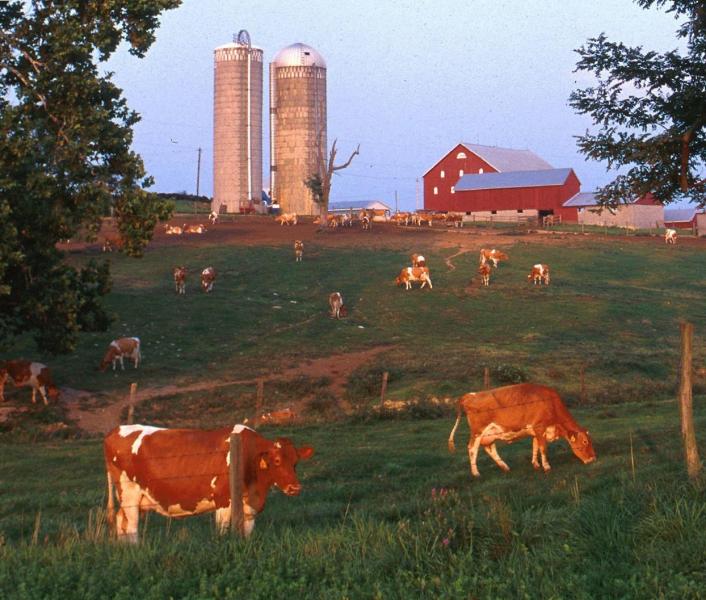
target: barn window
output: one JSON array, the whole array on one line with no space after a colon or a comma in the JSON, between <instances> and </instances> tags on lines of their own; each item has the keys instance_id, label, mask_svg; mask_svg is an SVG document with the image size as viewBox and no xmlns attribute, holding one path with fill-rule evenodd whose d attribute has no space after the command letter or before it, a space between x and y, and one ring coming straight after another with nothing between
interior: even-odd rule
<instances>
[{"instance_id":1,"label":"barn window","mask_svg":"<svg viewBox=\"0 0 706 600\"><path fill-rule=\"evenodd\" d=\"M497 212L496 210L492 210L491 213L492 214L494 215L498 213Z\"/></svg>"},{"instance_id":2,"label":"barn window","mask_svg":"<svg viewBox=\"0 0 706 600\"><path fill-rule=\"evenodd\" d=\"M458 159L466 159L467 157L467 155L462 151L458 153L456 157Z\"/></svg>"},{"instance_id":3,"label":"barn window","mask_svg":"<svg viewBox=\"0 0 706 600\"><path fill-rule=\"evenodd\" d=\"M480 168L479 168L478 172L479 174L483 174L484 171L482 167Z\"/></svg>"},{"instance_id":4,"label":"barn window","mask_svg":"<svg viewBox=\"0 0 706 600\"><path fill-rule=\"evenodd\" d=\"M441 170L440 175L441 178L445 178L445 171L443 170Z\"/></svg>"},{"instance_id":5,"label":"barn window","mask_svg":"<svg viewBox=\"0 0 706 600\"><path fill-rule=\"evenodd\" d=\"M434 195L438 195L438 187L435 186L433 189L433 193Z\"/></svg>"},{"instance_id":6,"label":"barn window","mask_svg":"<svg viewBox=\"0 0 706 600\"><path fill-rule=\"evenodd\" d=\"M455 186L451 186L450 190L452 195L453 194L455 193Z\"/></svg>"},{"instance_id":7,"label":"barn window","mask_svg":"<svg viewBox=\"0 0 706 600\"><path fill-rule=\"evenodd\" d=\"M464 173L463 169L460 169L459 172L459 177L463 177Z\"/></svg>"},{"instance_id":8,"label":"barn window","mask_svg":"<svg viewBox=\"0 0 706 600\"><path fill-rule=\"evenodd\" d=\"M518 209L517 212L519 213L523 213L523 209Z\"/></svg>"}]
</instances>

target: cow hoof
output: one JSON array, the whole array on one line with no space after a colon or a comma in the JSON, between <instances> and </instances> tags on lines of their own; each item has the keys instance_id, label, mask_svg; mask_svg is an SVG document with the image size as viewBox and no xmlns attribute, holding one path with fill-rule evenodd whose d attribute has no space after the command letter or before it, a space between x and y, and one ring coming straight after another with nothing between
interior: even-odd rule
<instances>
[{"instance_id":1,"label":"cow hoof","mask_svg":"<svg viewBox=\"0 0 706 600\"><path fill-rule=\"evenodd\" d=\"M540 465L538 464L533 463L532 465L534 469L538 471L540 469Z\"/></svg>"}]
</instances>

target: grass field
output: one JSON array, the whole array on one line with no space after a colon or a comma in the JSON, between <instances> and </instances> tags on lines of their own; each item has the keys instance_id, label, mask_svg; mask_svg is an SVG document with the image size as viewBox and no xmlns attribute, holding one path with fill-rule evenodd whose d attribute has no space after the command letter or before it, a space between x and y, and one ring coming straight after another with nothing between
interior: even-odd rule
<instances>
[{"instance_id":1,"label":"grass field","mask_svg":"<svg viewBox=\"0 0 706 600\"><path fill-rule=\"evenodd\" d=\"M281 406L310 396L308 423L288 430L262 429L269 438L280 432L316 448L316 457L298 468L305 491L296 499L273 492L251 540L218 539L209 517L167 523L156 515L144 521L143 541L138 548L122 548L108 540L102 518L105 490L99 439L48 439L37 425L62 418L61 409L29 411L0 435L0 592L1 598L280 598L292 593L311 598L700 598L706 588L706 496L702 485L687 483L680 451L679 416L675 398L680 319L695 322L695 366L704 367L706 255L702 248L617 239L567 238L565 243L540 245L515 235L503 247L512 257L495 272L487 290L469 282L477 266L477 250L455 256L451 271L444 260L460 250L451 245L422 247L418 238L385 247L327 247L326 238L306 246L304 263L294 265L290 244L158 248L138 261L113 257L114 289L107 303L117 318L109 333L83 335L75 355L46 359L60 385L88 391L105 404L136 380L141 387L241 380L280 373L294 364L326 356L383 347L381 354L355 371L343 393L354 413L333 421L327 376L273 381L266 386L266 402ZM555 386L593 437L599 461L585 467L561 442L550 448L551 474L534 473L529 462L532 445L526 441L499 449L513 471L504 475L485 455L479 460L480 480L471 480L465 451L449 456L445 443L453 421L449 412L424 401L480 388L485 365L495 385L529 380ZM229 423L252 408L254 387L234 383L209 392L175 392L136 407L139 420L193 426ZM136 371L98 373L96 368L107 342L120 335L138 335L143 341L144 364ZM412 250L426 254L435 289L405 292L392 281ZM380 416L370 409L379 401L380 374L389 371L389 398L421 401L414 414ZM351 313L339 323L326 317L326 295L340 289ZM706 381L696 378L696 427L704 455ZM530 265L540 261L552 266L552 286L539 288L526 283ZM175 297L170 267L185 263L191 271L186 297ZM220 273L213 295L198 293L196 273L209 264ZM586 402L579 402L579 370L585 368ZM13 355L35 356L27 340L13 349ZM7 390L11 402L26 402L27 390ZM469 432L457 434L457 446L463 449Z\"/></svg>"}]
</instances>

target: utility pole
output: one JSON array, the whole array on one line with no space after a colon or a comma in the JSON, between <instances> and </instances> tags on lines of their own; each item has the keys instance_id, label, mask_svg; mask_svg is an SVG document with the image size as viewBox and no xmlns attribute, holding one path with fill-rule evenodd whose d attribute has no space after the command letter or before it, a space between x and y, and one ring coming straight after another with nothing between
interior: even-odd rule
<instances>
[{"instance_id":1,"label":"utility pole","mask_svg":"<svg viewBox=\"0 0 706 600\"><path fill-rule=\"evenodd\" d=\"M396 189L395 192L395 215L398 211L398 193Z\"/></svg>"},{"instance_id":2,"label":"utility pole","mask_svg":"<svg viewBox=\"0 0 706 600\"><path fill-rule=\"evenodd\" d=\"M200 186L200 170L201 158L202 148L200 147L199 146L198 151L197 168L196 189L196 196L199 196Z\"/></svg>"},{"instance_id":3,"label":"utility pole","mask_svg":"<svg viewBox=\"0 0 706 600\"><path fill-rule=\"evenodd\" d=\"M415 183L415 210L419 210L419 178L416 178Z\"/></svg>"}]
</instances>

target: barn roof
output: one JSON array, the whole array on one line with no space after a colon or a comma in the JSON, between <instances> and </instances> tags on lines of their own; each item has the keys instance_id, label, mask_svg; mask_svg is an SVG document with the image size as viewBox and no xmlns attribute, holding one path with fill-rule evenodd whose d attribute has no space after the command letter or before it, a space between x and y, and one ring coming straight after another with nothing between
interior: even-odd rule
<instances>
[{"instance_id":1,"label":"barn roof","mask_svg":"<svg viewBox=\"0 0 706 600\"><path fill-rule=\"evenodd\" d=\"M572 168L563 168L561 169L545 169L539 170L476 174L468 174L461 177L455 186L455 192L497 189L554 186L563 185L572 172Z\"/></svg>"},{"instance_id":2,"label":"barn roof","mask_svg":"<svg viewBox=\"0 0 706 600\"><path fill-rule=\"evenodd\" d=\"M672 223L685 222L690 222L694 219L696 212L697 212L695 208L687 208L683 209L664 209L664 221Z\"/></svg>"},{"instance_id":3,"label":"barn roof","mask_svg":"<svg viewBox=\"0 0 706 600\"><path fill-rule=\"evenodd\" d=\"M389 206L379 201L342 201L340 202L329 202L329 212L333 212L351 210L360 210L364 209L377 210L391 210Z\"/></svg>"},{"instance_id":4,"label":"barn roof","mask_svg":"<svg viewBox=\"0 0 706 600\"><path fill-rule=\"evenodd\" d=\"M590 207L598 205L595 192L580 192L565 202L562 206L565 207Z\"/></svg>"},{"instance_id":5,"label":"barn roof","mask_svg":"<svg viewBox=\"0 0 706 600\"><path fill-rule=\"evenodd\" d=\"M549 170L554 167L529 150L525 149L515 149L467 143L462 144L493 167L499 172L520 171Z\"/></svg>"}]
</instances>

